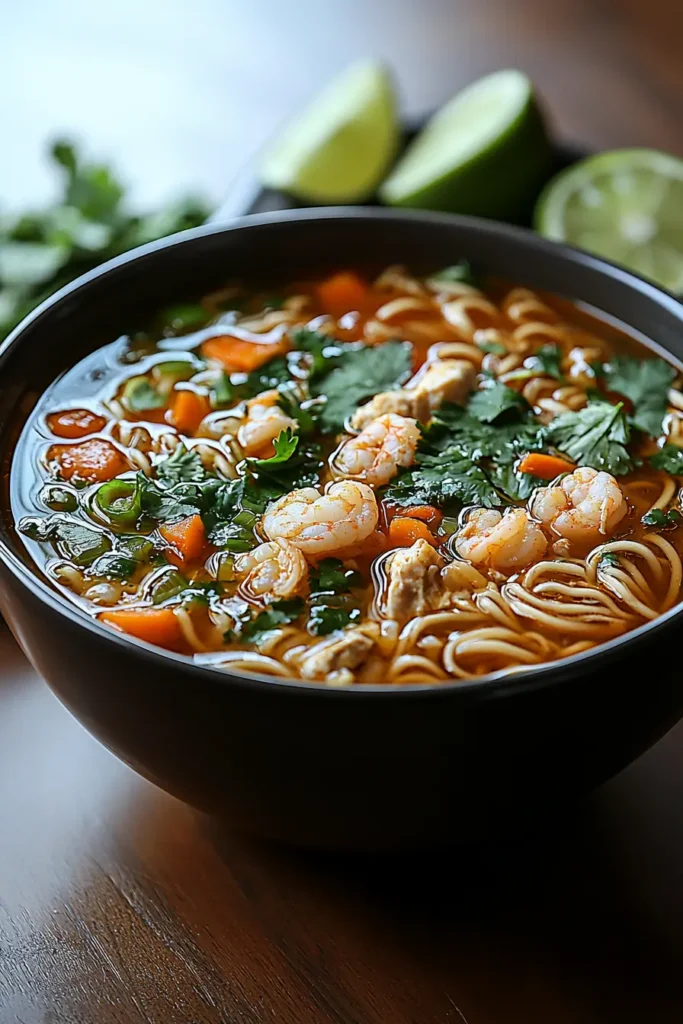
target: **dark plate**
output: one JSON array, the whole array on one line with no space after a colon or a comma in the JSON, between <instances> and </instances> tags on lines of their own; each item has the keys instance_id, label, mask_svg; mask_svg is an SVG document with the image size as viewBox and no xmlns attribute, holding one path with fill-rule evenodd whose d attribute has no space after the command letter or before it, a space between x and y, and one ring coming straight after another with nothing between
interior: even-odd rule
<instances>
[{"instance_id":1,"label":"dark plate","mask_svg":"<svg viewBox=\"0 0 683 1024\"><path fill-rule=\"evenodd\" d=\"M41 579L6 513L0 517L0 609L38 671L83 724L122 759L165 789L254 833L311 846L352 849L405 848L453 841L489 830L502 831L528 817L541 818L622 768L673 725L683 710L683 690L674 670L680 652L681 606L624 637L572 658L509 676L427 686L326 688L322 685L244 676L196 666L189 658L167 654L102 627ZM360 208L262 214L225 227L204 227L120 257L64 289L32 314L0 348L0 486L6 489L17 436L38 393L78 359L156 309L240 275L248 280L304 277L361 261L379 266L394 262L436 267L464 256L495 275L583 300L643 331L679 359L683 354L683 306L652 285L588 255L541 239L531 232L488 221L437 214Z\"/></svg>"}]
</instances>

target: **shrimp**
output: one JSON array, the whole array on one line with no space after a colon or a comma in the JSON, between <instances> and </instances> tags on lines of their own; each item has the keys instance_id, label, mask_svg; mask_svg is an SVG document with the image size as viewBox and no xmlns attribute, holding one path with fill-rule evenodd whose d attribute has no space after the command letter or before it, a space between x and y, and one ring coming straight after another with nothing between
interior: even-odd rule
<instances>
[{"instance_id":1,"label":"shrimp","mask_svg":"<svg viewBox=\"0 0 683 1024\"><path fill-rule=\"evenodd\" d=\"M302 584L307 578L307 563L300 550L284 538L261 544L250 552L237 556L234 565L236 573L244 578L240 584L239 592L246 600L260 604L269 604L273 601L291 597L302 590Z\"/></svg>"},{"instance_id":2,"label":"shrimp","mask_svg":"<svg viewBox=\"0 0 683 1024\"><path fill-rule=\"evenodd\" d=\"M359 435L344 442L338 451L332 466L338 475L358 478L375 487L383 486L395 475L399 467L406 467L412 464L419 439L420 432L414 419L388 413L369 423Z\"/></svg>"},{"instance_id":3,"label":"shrimp","mask_svg":"<svg viewBox=\"0 0 683 1024\"><path fill-rule=\"evenodd\" d=\"M500 572L507 575L522 569L537 561L544 555L547 548L547 540L541 528L529 516L525 510L517 508L507 510L502 514L498 510L480 508L471 513L465 525L457 534L455 545L458 554L470 563Z\"/></svg>"},{"instance_id":4,"label":"shrimp","mask_svg":"<svg viewBox=\"0 0 683 1024\"><path fill-rule=\"evenodd\" d=\"M247 403L247 418L239 428L237 435L237 440L248 456L257 454L267 448L280 433L289 428L296 430L298 426L297 421L290 417L276 404L279 396L278 391L274 389L261 393Z\"/></svg>"},{"instance_id":5,"label":"shrimp","mask_svg":"<svg viewBox=\"0 0 683 1024\"><path fill-rule=\"evenodd\" d=\"M375 530L378 520L378 508L374 492L365 484L353 481L340 481L329 486L324 494L312 487L295 490L276 501L263 516L262 527L267 537L272 540L285 539L306 554L315 556L326 555L362 542Z\"/></svg>"},{"instance_id":6,"label":"shrimp","mask_svg":"<svg viewBox=\"0 0 683 1024\"><path fill-rule=\"evenodd\" d=\"M530 513L543 524L552 528L553 532L571 541L593 541L612 532L626 514L627 506L624 496L614 477L606 472L587 467L580 467L562 479L560 485L541 488L534 493L529 504Z\"/></svg>"}]
</instances>

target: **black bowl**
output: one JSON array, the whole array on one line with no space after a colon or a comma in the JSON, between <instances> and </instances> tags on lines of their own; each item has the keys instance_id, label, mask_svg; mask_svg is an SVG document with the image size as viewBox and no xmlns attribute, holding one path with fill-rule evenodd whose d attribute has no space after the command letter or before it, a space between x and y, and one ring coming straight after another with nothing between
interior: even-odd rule
<instances>
[{"instance_id":1,"label":"black bowl","mask_svg":"<svg viewBox=\"0 0 683 1024\"><path fill-rule=\"evenodd\" d=\"M298 844L339 849L407 848L458 840L549 813L562 801L588 790L622 768L668 730L683 713L683 688L675 671L683 613L680 606L652 623L593 651L532 671L436 686L367 686L338 690L313 684L226 673L125 638L100 625L50 587L30 561L6 511L0 523L0 609L32 662L72 713L109 748L148 779L197 806L222 815L237 828ZM201 228L140 249L90 273L47 302L16 330L0 350L0 452L5 492L15 441L34 400L62 370L154 308L216 286L232 276L289 279L343 265L404 263L429 269L465 257L493 274L589 303L644 333L677 358L683 356L683 305L648 283L589 256L539 239L530 232L484 221L427 213L324 209L246 218L227 228Z\"/></svg>"}]
</instances>

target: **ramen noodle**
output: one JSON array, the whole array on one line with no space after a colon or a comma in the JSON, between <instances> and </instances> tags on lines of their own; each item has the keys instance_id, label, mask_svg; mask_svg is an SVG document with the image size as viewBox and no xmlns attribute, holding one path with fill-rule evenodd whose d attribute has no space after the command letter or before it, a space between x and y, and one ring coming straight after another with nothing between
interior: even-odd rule
<instances>
[{"instance_id":1,"label":"ramen noodle","mask_svg":"<svg viewBox=\"0 0 683 1024\"><path fill-rule=\"evenodd\" d=\"M517 287L482 287L462 262L423 278L391 266L372 282L353 270L259 295L234 286L166 312L152 329L99 350L46 394L28 426L31 475L18 528L49 579L109 629L222 668L334 685L438 683L534 667L590 649L656 618L679 600L681 587L680 481L683 474L683 400L677 368L608 325L563 301ZM103 381L85 395L79 382L99 379Z\"/></svg>"}]
</instances>

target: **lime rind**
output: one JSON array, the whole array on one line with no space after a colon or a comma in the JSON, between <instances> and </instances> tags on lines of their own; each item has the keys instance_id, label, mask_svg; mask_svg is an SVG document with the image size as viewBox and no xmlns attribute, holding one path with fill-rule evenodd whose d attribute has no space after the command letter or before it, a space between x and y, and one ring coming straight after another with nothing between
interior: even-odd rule
<instances>
[{"instance_id":1,"label":"lime rind","mask_svg":"<svg viewBox=\"0 0 683 1024\"><path fill-rule=\"evenodd\" d=\"M509 69L493 73L467 87L437 112L407 150L381 188L379 197L390 205L446 210L516 220L530 212L535 197L550 168L550 145L530 80L520 71Z\"/></svg>"},{"instance_id":2,"label":"lime rind","mask_svg":"<svg viewBox=\"0 0 683 1024\"><path fill-rule=\"evenodd\" d=\"M361 202L374 192L394 159L399 140L395 93L392 78L384 65L374 62L362 62L353 65L332 81L282 133L264 154L261 165L261 179L266 186L282 190L302 200L317 203Z\"/></svg>"},{"instance_id":3,"label":"lime rind","mask_svg":"<svg viewBox=\"0 0 683 1024\"><path fill-rule=\"evenodd\" d=\"M534 225L541 234L556 241L566 242L623 265L675 292L683 292L683 161L673 156L651 149L626 149L612 151L588 158L560 173L546 187L539 198L534 215Z\"/></svg>"}]
</instances>

